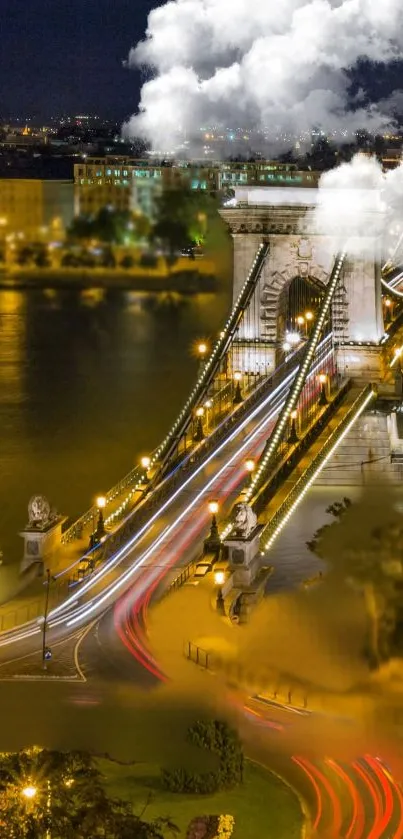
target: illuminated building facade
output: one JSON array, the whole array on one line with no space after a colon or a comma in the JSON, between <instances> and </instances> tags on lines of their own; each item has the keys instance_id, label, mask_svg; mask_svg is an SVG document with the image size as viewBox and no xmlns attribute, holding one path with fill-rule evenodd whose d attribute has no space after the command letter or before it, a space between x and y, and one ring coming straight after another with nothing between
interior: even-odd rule
<instances>
[{"instance_id":1,"label":"illuminated building facade","mask_svg":"<svg viewBox=\"0 0 403 839\"><path fill-rule=\"evenodd\" d=\"M225 163L202 161L181 161L157 163L151 159L139 160L119 157L91 158L74 165L75 201L75 213L85 215L95 215L102 207L110 206L118 210L137 210L152 218L154 212L155 198L164 190L186 186L191 189L215 193L229 190L242 185L310 186L315 188L319 177L317 173L308 171L299 171L295 165L264 161L237 163L229 162Z\"/></svg>"},{"instance_id":2,"label":"illuminated building facade","mask_svg":"<svg viewBox=\"0 0 403 839\"><path fill-rule=\"evenodd\" d=\"M0 239L15 237L26 240L27 242L61 240L74 215L74 186L72 181L66 180L46 180L38 178L0 178Z\"/></svg>"}]
</instances>

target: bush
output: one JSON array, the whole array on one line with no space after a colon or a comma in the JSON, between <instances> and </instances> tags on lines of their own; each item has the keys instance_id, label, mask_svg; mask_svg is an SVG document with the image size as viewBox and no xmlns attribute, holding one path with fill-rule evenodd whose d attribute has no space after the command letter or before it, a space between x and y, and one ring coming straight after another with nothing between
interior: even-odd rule
<instances>
[{"instance_id":1,"label":"bush","mask_svg":"<svg viewBox=\"0 0 403 839\"><path fill-rule=\"evenodd\" d=\"M223 722L215 720L216 721L198 721L188 729L187 739L195 745L217 754L219 758L219 768L217 772L201 774L189 772L183 768L171 770L167 769L162 769L162 785L171 792L182 793L209 794L235 786L243 780L244 757L241 743L236 732Z\"/></svg>"}]
</instances>

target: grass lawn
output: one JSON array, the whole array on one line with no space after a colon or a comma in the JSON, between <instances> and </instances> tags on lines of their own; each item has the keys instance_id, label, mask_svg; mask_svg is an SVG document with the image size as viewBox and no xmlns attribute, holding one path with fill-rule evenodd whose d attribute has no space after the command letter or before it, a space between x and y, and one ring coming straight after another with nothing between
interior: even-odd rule
<instances>
[{"instance_id":1,"label":"grass lawn","mask_svg":"<svg viewBox=\"0 0 403 839\"><path fill-rule=\"evenodd\" d=\"M187 827L194 817L207 815L232 814L235 819L234 839L299 839L301 833L302 817L298 801L289 788L260 766L247 762L245 766L244 783L235 789L210 796L178 795L166 791L161 787L159 766L141 763L133 766L122 766L102 758L99 762L99 767L105 777L105 784L109 795L130 800L137 815L143 814L144 819L150 821L158 817L169 817L181 829L181 836L185 836Z\"/></svg>"}]
</instances>

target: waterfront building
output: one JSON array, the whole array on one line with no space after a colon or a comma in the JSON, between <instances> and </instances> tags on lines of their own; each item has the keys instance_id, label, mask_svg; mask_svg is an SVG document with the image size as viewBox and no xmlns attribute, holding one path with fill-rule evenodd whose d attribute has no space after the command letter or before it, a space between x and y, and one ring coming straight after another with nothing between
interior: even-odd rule
<instances>
[{"instance_id":1,"label":"waterfront building","mask_svg":"<svg viewBox=\"0 0 403 839\"><path fill-rule=\"evenodd\" d=\"M227 191L241 185L316 186L318 181L319 173L308 171L300 171L296 165L266 161L251 162L185 161L157 161L153 159L137 159L120 156L110 156L102 158L89 158L74 165L75 201L75 213L85 215L95 215L103 206L110 206L118 210L132 210L141 212L152 219L156 198L164 189L172 189L184 186L194 190L206 191L214 194Z\"/></svg>"},{"instance_id":2,"label":"waterfront building","mask_svg":"<svg viewBox=\"0 0 403 839\"><path fill-rule=\"evenodd\" d=\"M29 243L42 241L47 242L62 240L74 214L74 186L72 180L54 180L38 178L0 177L0 239L11 241L15 238Z\"/></svg>"}]
</instances>

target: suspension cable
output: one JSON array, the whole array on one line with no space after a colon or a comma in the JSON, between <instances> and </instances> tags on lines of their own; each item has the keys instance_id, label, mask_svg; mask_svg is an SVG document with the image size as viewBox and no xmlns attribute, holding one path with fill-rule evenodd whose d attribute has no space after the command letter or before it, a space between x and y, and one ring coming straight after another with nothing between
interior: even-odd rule
<instances>
[{"instance_id":1,"label":"suspension cable","mask_svg":"<svg viewBox=\"0 0 403 839\"><path fill-rule=\"evenodd\" d=\"M306 344L299 369L291 387L284 406L278 418L271 436L261 456L259 465L246 492L246 500L250 503L264 483L279 444L291 413L296 406L303 389L325 322L345 258L345 253L340 253L336 258L314 328Z\"/></svg>"},{"instance_id":2,"label":"suspension cable","mask_svg":"<svg viewBox=\"0 0 403 839\"><path fill-rule=\"evenodd\" d=\"M196 384L183 408L166 437L154 454L150 466L154 466L158 461L161 469L173 453L178 441L186 431L192 419L194 409L205 394L219 368L221 362L230 347L243 315L248 308L269 251L269 242L264 242L259 247L249 272L223 330L197 380Z\"/></svg>"}]
</instances>

